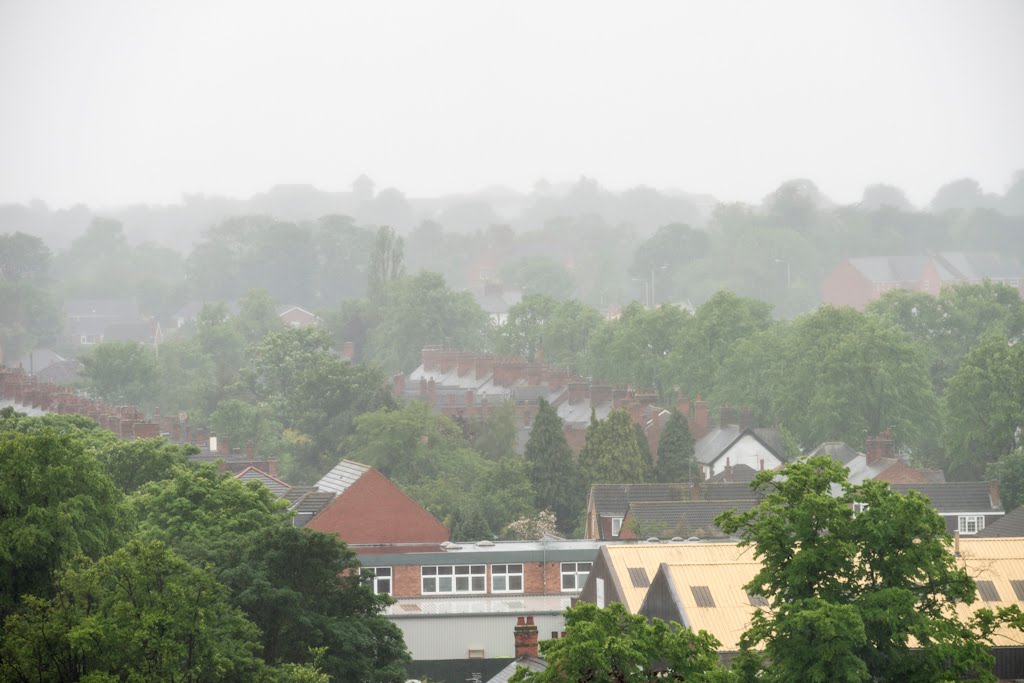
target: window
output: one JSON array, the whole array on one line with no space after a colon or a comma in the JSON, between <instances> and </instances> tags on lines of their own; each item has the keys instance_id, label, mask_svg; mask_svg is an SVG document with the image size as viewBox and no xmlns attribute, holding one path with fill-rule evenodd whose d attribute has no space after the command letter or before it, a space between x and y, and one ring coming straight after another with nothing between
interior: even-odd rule
<instances>
[{"instance_id":1,"label":"window","mask_svg":"<svg viewBox=\"0 0 1024 683\"><path fill-rule=\"evenodd\" d=\"M748 601L751 606L756 607L767 607L769 603L768 599L764 596L756 594L751 593L747 593Z\"/></svg>"},{"instance_id":2,"label":"window","mask_svg":"<svg viewBox=\"0 0 1024 683\"><path fill-rule=\"evenodd\" d=\"M576 591L581 590L588 577L592 564L591 562L580 562L576 563L568 562L563 562L561 565L561 586L563 591Z\"/></svg>"},{"instance_id":3,"label":"window","mask_svg":"<svg viewBox=\"0 0 1024 683\"><path fill-rule=\"evenodd\" d=\"M645 568L641 567L628 567L628 571L633 587L640 588L645 588L650 586L650 582Z\"/></svg>"},{"instance_id":4,"label":"window","mask_svg":"<svg viewBox=\"0 0 1024 683\"><path fill-rule=\"evenodd\" d=\"M852 507L854 515L856 515L865 512L869 509L869 503L854 502Z\"/></svg>"},{"instance_id":5,"label":"window","mask_svg":"<svg viewBox=\"0 0 1024 683\"><path fill-rule=\"evenodd\" d=\"M464 593L477 592L482 593L486 591L486 565L454 565L450 566L423 566L421 572L422 594L451 593Z\"/></svg>"},{"instance_id":6,"label":"window","mask_svg":"<svg viewBox=\"0 0 1024 683\"><path fill-rule=\"evenodd\" d=\"M618 537L622 526L623 518L619 517L614 517L616 518L612 518L611 531L613 537Z\"/></svg>"},{"instance_id":7,"label":"window","mask_svg":"<svg viewBox=\"0 0 1024 683\"><path fill-rule=\"evenodd\" d=\"M381 594L392 595L392 567L367 567L366 569L373 573L372 586L375 594Z\"/></svg>"},{"instance_id":8,"label":"window","mask_svg":"<svg viewBox=\"0 0 1024 683\"><path fill-rule=\"evenodd\" d=\"M507 565L491 565L492 592L523 592L523 564L509 564Z\"/></svg>"},{"instance_id":9,"label":"window","mask_svg":"<svg viewBox=\"0 0 1024 683\"><path fill-rule=\"evenodd\" d=\"M707 607L711 608L715 607L715 603L708 586L691 586L691 592L697 607Z\"/></svg>"},{"instance_id":10,"label":"window","mask_svg":"<svg viewBox=\"0 0 1024 683\"><path fill-rule=\"evenodd\" d=\"M985 518L981 515L962 515L958 517L958 529L961 534L968 535L973 535L985 528Z\"/></svg>"},{"instance_id":11,"label":"window","mask_svg":"<svg viewBox=\"0 0 1024 683\"><path fill-rule=\"evenodd\" d=\"M990 580L977 580L976 584L980 597L987 602L1000 602L1000 596L994 582Z\"/></svg>"}]
</instances>

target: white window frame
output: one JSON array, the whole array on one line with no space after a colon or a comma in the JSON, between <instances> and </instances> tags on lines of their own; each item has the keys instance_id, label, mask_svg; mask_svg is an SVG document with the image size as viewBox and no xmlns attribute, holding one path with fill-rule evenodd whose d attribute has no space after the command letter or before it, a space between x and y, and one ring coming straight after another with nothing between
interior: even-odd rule
<instances>
[{"instance_id":1,"label":"white window frame","mask_svg":"<svg viewBox=\"0 0 1024 683\"><path fill-rule=\"evenodd\" d=\"M623 519L622 517L613 517L611 524L611 532L613 537L617 538L620 535Z\"/></svg>"},{"instance_id":2,"label":"white window frame","mask_svg":"<svg viewBox=\"0 0 1024 683\"><path fill-rule=\"evenodd\" d=\"M421 593L425 595L465 593L486 593L486 564L478 565L433 565L421 567Z\"/></svg>"},{"instance_id":3,"label":"white window frame","mask_svg":"<svg viewBox=\"0 0 1024 683\"><path fill-rule=\"evenodd\" d=\"M860 514L867 511L869 508L869 504L861 502L855 502L852 504L852 508L854 515Z\"/></svg>"},{"instance_id":4,"label":"white window frame","mask_svg":"<svg viewBox=\"0 0 1024 683\"><path fill-rule=\"evenodd\" d=\"M958 530L961 535L974 535L985 528L985 519L984 515L958 515Z\"/></svg>"},{"instance_id":5,"label":"white window frame","mask_svg":"<svg viewBox=\"0 0 1024 683\"><path fill-rule=\"evenodd\" d=\"M525 584L524 575L524 564L491 564L491 592L496 593L523 593Z\"/></svg>"},{"instance_id":6,"label":"white window frame","mask_svg":"<svg viewBox=\"0 0 1024 683\"><path fill-rule=\"evenodd\" d=\"M593 562L562 562L560 568L560 587L563 592L574 592L582 590L583 587L592 568ZM566 579L570 577L573 579L573 587L566 587Z\"/></svg>"},{"instance_id":7,"label":"white window frame","mask_svg":"<svg viewBox=\"0 0 1024 683\"><path fill-rule=\"evenodd\" d=\"M385 567L365 567L363 568L374 573L371 583L374 594L380 594L393 595L394 584L393 583L393 571L391 566ZM381 589L386 582L387 586L386 589Z\"/></svg>"}]
</instances>

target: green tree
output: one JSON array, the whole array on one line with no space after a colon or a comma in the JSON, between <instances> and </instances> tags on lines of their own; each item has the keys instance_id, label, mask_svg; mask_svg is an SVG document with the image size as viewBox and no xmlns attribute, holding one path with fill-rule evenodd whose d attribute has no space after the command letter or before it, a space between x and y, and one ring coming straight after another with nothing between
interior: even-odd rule
<instances>
[{"instance_id":1,"label":"green tree","mask_svg":"<svg viewBox=\"0 0 1024 683\"><path fill-rule=\"evenodd\" d=\"M638 483L644 481L646 469L642 454L637 443L636 433L629 413L619 408L611 412L606 420L600 422L592 433L588 430L586 445L580 456L580 466L588 483Z\"/></svg>"},{"instance_id":2,"label":"green tree","mask_svg":"<svg viewBox=\"0 0 1024 683\"><path fill-rule=\"evenodd\" d=\"M404 246L403 239L397 235L394 229L388 226L380 226L377 231L373 250L370 254L367 291L370 299L379 302L386 296L387 285L404 274Z\"/></svg>"},{"instance_id":3,"label":"green tree","mask_svg":"<svg viewBox=\"0 0 1024 683\"><path fill-rule=\"evenodd\" d=\"M584 495L578 466L564 436L562 421L553 407L542 396L525 449L524 457L529 466L528 473L535 494L534 503L535 510L550 510L555 513L558 527L563 533L573 530L582 507Z\"/></svg>"},{"instance_id":4,"label":"green tree","mask_svg":"<svg viewBox=\"0 0 1024 683\"><path fill-rule=\"evenodd\" d=\"M519 415L514 402L505 401L490 406L483 418L467 421L464 428L469 431L469 439L472 447L483 456L495 461L515 456L516 441L519 421Z\"/></svg>"},{"instance_id":5,"label":"green tree","mask_svg":"<svg viewBox=\"0 0 1024 683\"><path fill-rule=\"evenodd\" d=\"M503 267L501 272L503 283L526 291L558 300L571 298L575 289L575 282L573 276L565 266L549 258L541 257L523 257Z\"/></svg>"},{"instance_id":6,"label":"green tree","mask_svg":"<svg viewBox=\"0 0 1024 683\"><path fill-rule=\"evenodd\" d=\"M547 364L575 364L587 346L590 335L602 324L602 317L596 309L574 300L558 301L544 294L529 293L518 303L511 307L506 324L493 328L495 349L501 353L524 357L533 361L543 360Z\"/></svg>"},{"instance_id":7,"label":"green tree","mask_svg":"<svg viewBox=\"0 0 1024 683\"><path fill-rule=\"evenodd\" d=\"M399 630L379 613L389 598L375 595L361 580L356 554L332 536L294 527L282 504L266 488L255 483L244 484L209 467L178 471L174 479L144 486L132 501L141 537L165 542L197 566L212 566L214 576L228 588L232 604L242 609L260 629L260 653L269 664L311 662L311 648L327 647L322 663L323 670L337 680L404 681L404 663L409 659Z\"/></svg>"},{"instance_id":8,"label":"green tree","mask_svg":"<svg viewBox=\"0 0 1024 683\"><path fill-rule=\"evenodd\" d=\"M0 617L9 614L21 595L49 596L53 572L77 554L95 558L114 548L120 534L118 509L122 496L97 460L86 451L81 438L73 433L62 434L52 428L34 429L38 422L29 419L10 418L2 420L4 431L0 433ZM8 428L32 430L37 433L19 433Z\"/></svg>"},{"instance_id":9,"label":"green tree","mask_svg":"<svg viewBox=\"0 0 1024 683\"><path fill-rule=\"evenodd\" d=\"M666 425L660 436L657 453L658 457L655 469L655 477L658 482L670 483L679 482L692 482L700 477L694 458L694 440L690 432L688 420L677 410L673 410Z\"/></svg>"},{"instance_id":10,"label":"green tree","mask_svg":"<svg viewBox=\"0 0 1024 683\"><path fill-rule=\"evenodd\" d=\"M1024 449L1019 447L1012 452L1004 455L997 462L990 464L986 470L986 476L999 482L999 492L1001 501L1005 510L1013 510L1024 502Z\"/></svg>"},{"instance_id":11,"label":"green tree","mask_svg":"<svg viewBox=\"0 0 1024 683\"><path fill-rule=\"evenodd\" d=\"M117 681L201 681L208 682L257 680L264 667L254 653L257 647L258 629L229 604L225 588L217 583L210 571L194 567L159 542L145 543L135 541L96 562L70 568L58 576L54 599L28 598L24 612L7 617L0 668L3 680L28 682Z\"/></svg>"},{"instance_id":12,"label":"green tree","mask_svg":"<svg viewBox=\"0 0 1024 683\"><path fill-rule=\"evenodd\" d=\"M926 498L914 491L904 496L891 491L885 483L869 481L861 485L847 484L845 467L823 456L788 464L781 474L762 472L755 477L753 487L765 494L761 503L747 512L724 512L715 522L725 533L738 534L761 562L761 569L744 589L768 599L768 610L756 610L749 629L741 639L740 671L764 667L756 681L911 681L961 680L969 676L992 682L990 644L997 619L986 609L973 624L960 622L955 603L975 601L977 587L950 552L950 540L943 521ZM867 507L854 514L854 503Z\"/></svg>"},{"instance_id":13,"label":"green tree","mask_svg":"<svg viewBox=\"0 0 1024 683\"><path fill-rule=\"evenodd\" d=\"M268 334L280 330L283 324L277 312L274 300L265 289L254 289L247 292L239 302L238 314L233 318L234 324L245 341L250 344L258 342Z\"/></svg>"},{"instance_id":14,"label":"green tree","mask_svg":"<svg viewBox=\"0 0 1024 683\"><path fill-rule=\"evenodd\" d=\"M1024 349L1019 345L1011 345L1005 336L994 334L985 338L968 353L957 373L950 379L944 398L944 442L950 475L955 477L976 478L984 471L985 466L1018 447L1017 434L1020 426L1024 424L1024 403L1020 400L1024 393Z\"/></svg>"},{"instance_id":15,"label":"green tree","mask_svg":"<svg viewBox=\"0 0 1024 683\"><path fill-rule=\"evenodd\" d=\"M542 672L532 672L522 666L511 680L541 683L575 683L579 681L611 681L623 683L644 683L669 678L676 680L724 683L735 680L728 672L720 668L717 651L719 642L704 630L697 633L677 624L670 625L657 618L648 621L645 616L629 614L621 603L615 602L602 609L590 603L581 602L565 611L566 635L558 639L543 641L540 645L541 653L549 666Z\"/></svg>"},{"instance_id":16,"label":"green tree","mask_svg":"<svg viewBox=\"0 0 1024 683\"><path fill-rule=\"evenodd\" d=\"M83 366L81 373L83 388L92 395L115 405L127 405L152 406L157 395L159 375L157 363L153 350L136 342L102 342L79 358Z\"/></svg>"},{"instance_id":17,"label":"green tree","mask_svg":"<svg viewBox=\"0 0 1024 683\"><path fill-rule=\"evenodd\" d=\"M455 292L449 289L439 274L424 272L413 276L400 277L387 285L384 298L379 310L380 320L369 336L368 345L371 357L387 370L409 372L418 365L422 348L429 346L445 346L467 350L479 350L484 345L489 327L489 318L468 292Z\"/></svg>"},{"instance_id":18,"label":"green tree","mask_svg":"<svg viewBox=\"0 0 1024 683\"><path fill-rule=\"evenodd\" d=\"M55 340L60 330L59 314L47 288L50 253L41 239L19 232L11 234L0 234L0 362L13 363L20 355L33 349L37 343Z\"/></svg>"},{"instance_id":19,"label":"green tree","mask_svg":"<svg viewBox=\"0 0 1024 683\"><path fill-rule=\"evenodd\" d=\"M110 432L103 432L108 438L100 445L94 446L90 449L116 485L125 493L131 493L147 482L167 479L172 476L176 468L187 466L189 454L198 452L198 448L169 443L161 438L151 438L129 441L118 439Z\"/></svg>"}]
</instances>

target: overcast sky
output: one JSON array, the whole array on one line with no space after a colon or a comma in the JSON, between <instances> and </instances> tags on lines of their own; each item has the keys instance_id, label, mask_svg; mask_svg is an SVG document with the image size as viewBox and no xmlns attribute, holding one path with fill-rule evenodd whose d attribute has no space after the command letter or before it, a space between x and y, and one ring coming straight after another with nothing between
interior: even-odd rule
<instances>
[{"instance_id":1,"label":"overcast sky","mask_svg":"<svg viewBox=\"0 0 1024 683\"><path fill-rule=\"evenodd\" d=\"M527 190L541 177L555 182L588 176L615 190L640 184L710 193L725 199L758 200L785 179L808 176L835 200L855 201L868 182L900 184L915 202L925 203L942 182L965 176L977 178L988 191L1003 192L1014 170L1024 166L1024 1L842 2L504 2L196 2L0 0L0 203L41 198L53 205L177 202L182 193L206 192L245 197L279 183L310 183L327 190L346 189L361 172L416 197L501 185Z\"/></svg>"}]
</instances>

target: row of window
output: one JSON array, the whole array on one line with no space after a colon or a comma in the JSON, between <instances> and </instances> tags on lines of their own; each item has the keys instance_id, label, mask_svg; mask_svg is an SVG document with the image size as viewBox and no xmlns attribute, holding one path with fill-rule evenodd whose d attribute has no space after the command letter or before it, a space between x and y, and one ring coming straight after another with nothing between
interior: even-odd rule
<instances>
[{"instance_id":1,"label":"row of window","mask_svg":"<svg viewBox=\"0 0 1024 683\"><path fill-rule=\"evenodd\" d=\"M486 593L486 564L474 565L421 566L421 591L423 595L435 594ZM492 564L491 569L491 593L520 593L524 591L524 572L522 564ZM563 591L577 591L582 589L592 566L592 562L562 562L560 568L560 584ZM375 593L391 595L393 591L391 567L366 567L373 574L372 586Z\"/></svg>"}]
</instances>

